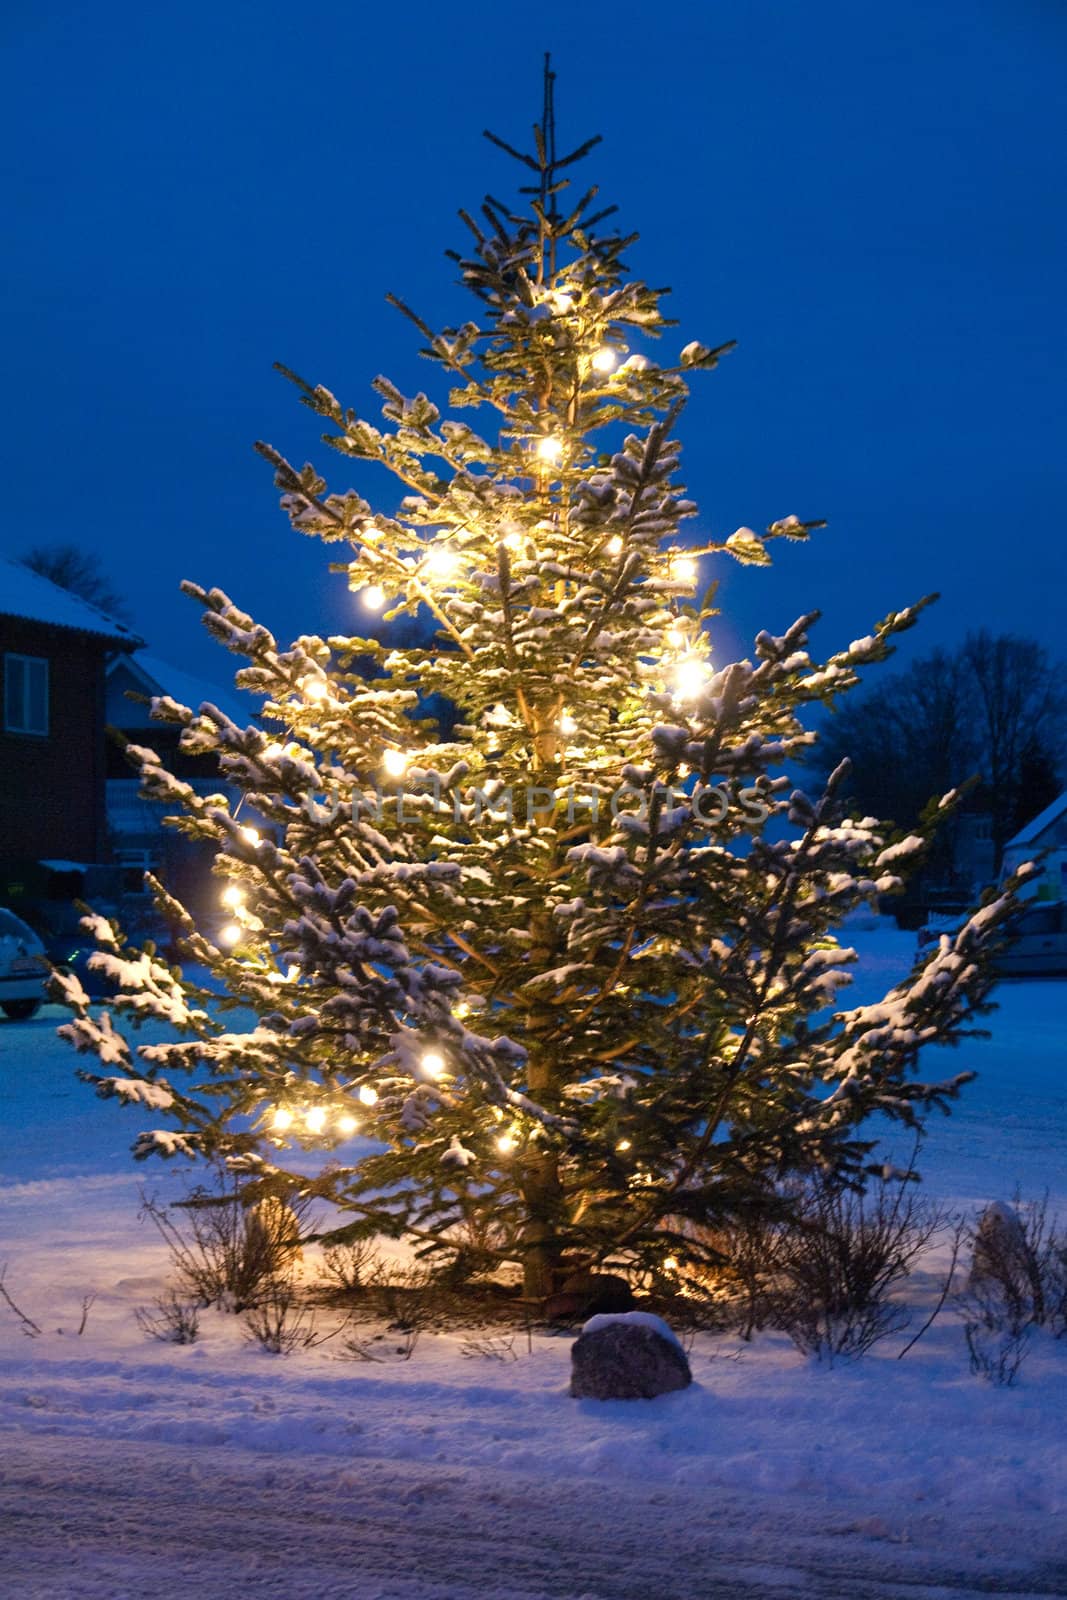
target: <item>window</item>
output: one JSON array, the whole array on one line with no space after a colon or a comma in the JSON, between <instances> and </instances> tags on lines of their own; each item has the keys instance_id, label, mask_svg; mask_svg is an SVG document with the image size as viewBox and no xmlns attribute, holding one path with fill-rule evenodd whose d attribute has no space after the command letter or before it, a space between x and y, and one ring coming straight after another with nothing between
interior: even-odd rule
<instances>
[{"instance_id":1,"label":"window","mask_svg":"<svg viewBox=\"0 0 1067 1600\"><path fill-rule=\"evenodd\" d=\"M4 727L9 732L39 735L47 735L49 731L49 664L47 659L7 653L4 657Z\"/></svg>"}]
</instances>

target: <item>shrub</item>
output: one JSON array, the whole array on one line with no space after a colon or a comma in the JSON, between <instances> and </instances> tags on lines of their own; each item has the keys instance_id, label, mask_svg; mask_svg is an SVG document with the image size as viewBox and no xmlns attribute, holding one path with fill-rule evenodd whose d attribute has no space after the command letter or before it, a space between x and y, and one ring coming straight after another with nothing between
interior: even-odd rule
<instances>
[{"instance_id":1,"label":"shrub","mask_svg":"<svg viewBox=\"0 0 1067 1600\"><path fill-rule=\"evenodd\" d=\"M255 1304L263 1291L291 1268L299 1252L302 1221L306 1218L310 1202L304 1196L285 1199L269 1193L252 1204L242 1203L236 1181L223 1172L221 1193L197 1188L173 1209L143 1195L141 1213L154 1223L170 1250L179 1294L202 1306L214 1304L239 1312Z\"/></svg>"}]
</instances>

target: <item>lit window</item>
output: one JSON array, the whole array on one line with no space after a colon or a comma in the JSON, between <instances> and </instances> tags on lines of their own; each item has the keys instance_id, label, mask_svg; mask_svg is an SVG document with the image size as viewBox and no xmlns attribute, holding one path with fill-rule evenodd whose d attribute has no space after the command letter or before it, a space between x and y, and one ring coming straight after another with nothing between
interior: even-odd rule
<instances>
[{"instance_id":1,"label":"lit window","mask_svg":"<svg viewBox=\"0 0 1067 1600\"><path fill-rule=\"evenodd\" d=\"M47 659L13 654L4 654L4 726L7 731L22 734L47 735L49 731L49 684Z\"/></svg>"}]
</instances>

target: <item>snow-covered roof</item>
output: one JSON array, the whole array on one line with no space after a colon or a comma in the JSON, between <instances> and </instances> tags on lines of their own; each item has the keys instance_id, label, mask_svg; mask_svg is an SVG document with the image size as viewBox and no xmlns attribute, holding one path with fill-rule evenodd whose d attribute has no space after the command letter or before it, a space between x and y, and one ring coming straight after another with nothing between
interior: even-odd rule
<instances>
[{"instance_id":1,"label":"snow-covered roof","mask_svg":"<svg viewBox=\"0 0 1067 1600\"><path fill-rule=\"evenodd\" d=\"M121 662L121 667L144 681L144 693L151 695L165 695L195 711L205 702L210 702L241 727L247 726L255 713L255 704L250 700L244 700L232 686L224 688L188 673L148 651L139 651L135 659ZM133 702L129 702L131 709L131 721L121 726L140 726ZM115 662L110 670L115 671L120 664ZM142 708L144 717L147 722L147 708Z\"/></svg>"},{"instance_id":2,"label":"snow-covered roof","mask_svg":"<svg viewBox=\"0 0 1067 1600\"><path fill-rule=\"evenodd\" d=\"M1060 819L1067 810L1067 791L1065 791L1009 840L1006 848L1036 844L1048 827Z\"/></svg>"},{"instance_id":3,"label":"snow-covered roof","mask_svg":"<svg viewBox=\"0 0 1067 1600\"><path fill-rule=\"evenodd\" d=\"M14 617L105 639L120 647L130 650L138 648L143 642L131 628L107 614L94 605L16 562L0 558L0 616Z\"/></svg>"}]
</instances>

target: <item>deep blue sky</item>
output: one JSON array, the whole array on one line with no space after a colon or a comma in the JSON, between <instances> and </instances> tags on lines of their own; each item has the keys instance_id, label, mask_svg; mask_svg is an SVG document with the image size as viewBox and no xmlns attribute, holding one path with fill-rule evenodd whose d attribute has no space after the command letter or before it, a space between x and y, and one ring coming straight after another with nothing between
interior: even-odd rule
<instances>
[{"instance_id":1,"label":"deep blue sky","mask_svg":"<svg viewBox=\"0 0 1067 1600\"><path fill-rule=\"evenodd\" d=\"M649 282L673 284L679 341L739 339L739 352L702 379L682 425L688 484L703 508L694 538L794 513L831 522L814 547L783 549L772 574L724 565L716 656L742 651L758 627L779 631L802 609L822 607L821 650L866 632L873 619L932 588L945 596L906 653L957 639L974 624L1032 634L1058 650L1067 574L1067 215L1063 95L1067 64L1067 11L1055 0L902 0L882 8L846 1L511 6L480 0L462 6L323 4L72 4L9 0L3 16L4 329L2 554L18 554L33 542L81 540L98 551L157 653L218 678L229 668L175 588L183 576L219 585L282 637L359 625L351 595L326 569L331 552L290 532L251 441L264 436L298 460L315 457L339 489L345 463L315 442L314 421L270 366L278 358L361 409L379 370L409 390L435 382L405 322L382 302L391 288L436 322L465 313L442 249L464 242L454 210L513 183L512 165L480 137L484 125L520 143L539 109L541 51L554 51L562 143L604 133L588 171L642 237L629 262ZM394 491L386 479L361 487L391 509Z\"/></svg>"}]
</instances>

